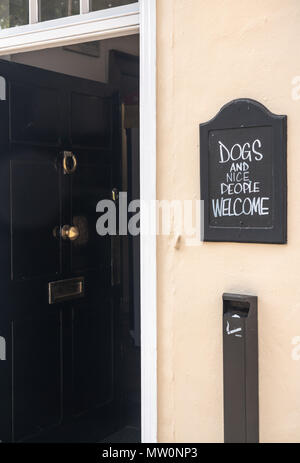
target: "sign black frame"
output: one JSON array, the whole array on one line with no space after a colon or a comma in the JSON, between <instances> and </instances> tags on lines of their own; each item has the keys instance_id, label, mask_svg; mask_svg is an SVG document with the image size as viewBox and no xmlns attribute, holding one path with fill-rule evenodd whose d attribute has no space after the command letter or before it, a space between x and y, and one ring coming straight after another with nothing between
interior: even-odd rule
<instances>
[{"instance_id":1,"label":"sign black frame","mask_svg":"<svg viewBox=\"0 0 300 463\"><path fill-rule=\"evenodd\" d=\"M263 243L285 244L287 240L287 116L272 114L263 104L251 99L244 98L231 101L222 107L217 115L208 122L200 124L200 172L202 209L202 215L204 219L203 236L204 241ZM267 128L272 127L271 135L272 149L272 190L273 196L272 225L264 227L252 226L216 226L210 224L210 200L209 169L209 140L210 132L221 130Z\"/></svg>"}]
</instances>

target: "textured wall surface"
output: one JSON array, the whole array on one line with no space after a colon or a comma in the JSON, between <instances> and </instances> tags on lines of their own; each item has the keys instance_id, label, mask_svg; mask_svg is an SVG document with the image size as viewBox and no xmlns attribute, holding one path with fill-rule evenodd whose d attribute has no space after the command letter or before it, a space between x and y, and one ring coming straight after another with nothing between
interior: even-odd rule
<instances>
[{"instance_id":1,"label":"textured wall surface","mask_svg":"<svg viewBox=\"0 0 300 463\"><path fill-rule=\"evenodd\" d=\"M292 79L300 74L300 2L296 0L158 0L158 199L199 199L199 124L212 118L223 104L235 98L247 97L259 100L275 113L288 115L288 245L206 243L198 247L188 247L184 236L178 246L174 247L174 235L158 238L158 351L159 373L159 441L164 442L223 442L223 428L221 296L224 291L258 295L259 300L260 424L260 438L262 442L300 442L300 361L292 360L293 338L300 335L300 143L299 138L300 116L300 101L292 97Z\"/></svg>"}]
</instances>

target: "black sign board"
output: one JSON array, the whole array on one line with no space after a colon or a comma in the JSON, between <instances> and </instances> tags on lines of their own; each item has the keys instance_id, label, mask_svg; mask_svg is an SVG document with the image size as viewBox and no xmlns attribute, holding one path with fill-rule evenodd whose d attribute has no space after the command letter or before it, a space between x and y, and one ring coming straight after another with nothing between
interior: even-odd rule
<instances>
[{"instance_id":1,"label":"black sign board","mask_svg":"<svg viewBox=\"0 0 300 463\"><path fill-rule=\"evenodd\" d=\"M287 117L272 114L269 110L256 101L248 99L237 99L224 106L213 120L200 125L200 157L201 179L201 197L204 210L204 241L218 241L276 243L286 243L287 238L286 227L286 198L287 194L286 173Z\"/></svg>"}]
</instances>

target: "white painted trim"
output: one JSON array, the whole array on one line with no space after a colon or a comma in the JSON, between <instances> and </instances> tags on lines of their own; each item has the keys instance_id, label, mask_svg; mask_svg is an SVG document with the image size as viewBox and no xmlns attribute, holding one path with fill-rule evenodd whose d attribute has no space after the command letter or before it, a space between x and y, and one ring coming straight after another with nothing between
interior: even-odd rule
<instances>
[{"instance_id":1,"label":"white painted trim","mask_svg":"<svg viewBox=\"0 0 300 463\"><path fill-rule=\"evenodd\" d=\"M156 208L149 208L150 215L146 215L146 210L141 209L141 337L142 341L141 348L142 380L142 443L157 443L157 286L156 255L156 234L147 233L147 224L151 223L156 232ZM141 62L140 89L140 186L141 204L146 201L148 205L152 201L156 200L156 0L140 0L140 58Z\"/></svg>"},{"instance_id":2,"label":"white painted trim","mask_svg":"<svg viewBox=\"0 0 300 463\"><path fill-rule=\"evenodd\" d=\"M0 31L0 55L10 54L66 45L76 43L127 35L138 33L140 20L139 15L139 3L134 3L129 5L83 14L85 15L77 15L39 23L5 29Z\"/></svg>"},{"instance_id":3,"label":"white painted trim","mask_svg":"<svg viewBox=\"0 0 300 463\"><path fill-rule=\"evenodd\" d=\"M84 18L80 15L53 21L0 31L0 55L11 53L30 51L98 39L107 38L140 32L141 94L140 119L141 123L140 138L140 153L141 199L147 201L156 201L156 0L140 0L140 12L138 4L132 4L127 6L94 13L85 13ZM142 443L157 443L157 301L156 280L157 276L156 265L156 236L143 233L147 226L146 211L141 207L141 358L142 408ZM156 211L151 211L150 220L152 224L156 224Z\"/></svg>"},{"instance_id":4,"label":"white painted trim","mask_svg":"<svg viewBox=\"0 0 300 463\"><path fill-rule=\"evenodd\" d=\"M38 4L39 0L29 0L29 24L33 24L38 23L39 19L39 6Z\"/></svg>"},{"instance_id":5,"label":"white painted trim","mask_svg":"<svg viewBox=\"0 0 300 463\"><path fill-rule=\"evenodd\" d=\"M90 10L90 0L80 0L80 14L85 14L89 12Z\"/></svg>"}]
</instances>

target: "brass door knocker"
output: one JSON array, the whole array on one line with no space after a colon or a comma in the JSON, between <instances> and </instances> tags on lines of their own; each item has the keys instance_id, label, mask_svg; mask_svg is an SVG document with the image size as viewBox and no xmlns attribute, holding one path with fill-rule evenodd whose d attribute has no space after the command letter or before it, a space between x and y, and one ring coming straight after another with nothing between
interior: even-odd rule
<instances>
[{"instance_id":1,"label":"brass door knocker","mask_svg":"<svg viewBox=\"0 0 300 463\"><path fill-rule=\"evenodd\" d=\"M63 154L63 166L64 174L65 174L69 175L74 173L77 167L77 161L76 157L73 152L68 151L64 151Z\"/></svg>"}]
</instances>

